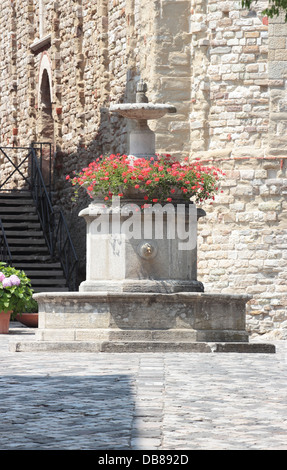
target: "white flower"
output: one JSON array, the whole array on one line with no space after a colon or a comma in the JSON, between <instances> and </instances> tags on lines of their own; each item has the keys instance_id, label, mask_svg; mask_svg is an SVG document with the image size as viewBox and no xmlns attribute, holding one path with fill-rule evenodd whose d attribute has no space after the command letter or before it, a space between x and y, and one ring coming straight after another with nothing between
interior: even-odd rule
<instances>
[{"instance_id":1,"label":"white flower","mask_svg":"<svg viewBox=\"0 0 287 470\"><path fill-rule=\"evenodd\" d=\"M21 281L20 281L19 277L15 275L11 275L9 279L10 279L11 283L11 285L14 285L19 286Z\"/></svg>"},{"instance_id":2,"label":"white flower","mask_svg":"<svg viewBox=\"0 0 287 470\"><path fill-rule=\"evenodd\" d=\"M3 279L2 283L3 287L11 287L12 285L10 278L6 278L4 279Z\"/></svg>"}]
</instances>

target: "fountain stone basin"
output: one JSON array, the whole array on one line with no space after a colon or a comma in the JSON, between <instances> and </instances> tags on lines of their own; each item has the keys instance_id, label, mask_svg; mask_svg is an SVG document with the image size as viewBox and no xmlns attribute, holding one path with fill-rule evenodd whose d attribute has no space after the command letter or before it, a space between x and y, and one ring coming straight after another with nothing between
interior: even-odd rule
<instances>
[{"instance_id":1,"label":"fountain stone basin","mask_svg":"<svg viewBox=\"0 0 287 470\"><path fill-rule=\"evenodd\" d=\"M110 111L115 112L126 118L140 121L145 119L145 121L150 120L158 119L162 117L168 113L176 113L177 111L175 107L171 105L167 104L140 103L128 103L126 104L118 104L110 106Z\"/></svg>"}]
</instances>

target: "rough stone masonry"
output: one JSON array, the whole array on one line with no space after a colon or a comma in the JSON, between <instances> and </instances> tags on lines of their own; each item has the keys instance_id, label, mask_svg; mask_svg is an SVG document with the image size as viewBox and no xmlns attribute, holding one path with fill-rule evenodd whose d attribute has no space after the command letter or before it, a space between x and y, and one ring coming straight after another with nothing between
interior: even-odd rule
<instances>
[{"instance_id":1,"label":"rough stone masonry","mask_svg":"<svg viewBox=\"0 0 287 470\"><path fill-rule=\"evenodd\" d=\"M64 177L104 153L125 153L129 122L107 111L111 103L133 101L137 82L140 78L148 83L149 101L169 103L177 107L177 114L150 124L157 136L157 152L168 152L180 158L187 155L225 170L226 178L222 185L223 192L217 197L212 206L203 206L207 214L199 223L198 278L205 284L205 291L240 294L247 293L253 296L248 306L248 330L255 334L271 334L281 338L287 338L287 221L286 217L287 99L286 87L287 67L287 27L283 15L270 21L260 13L269 1L258 1L250 11L242 9L239 0L96 0L88 2L81 0L2 0L0 20L0 146L27 146L34 142L50 142L54 149L54 166L55 202L65 210L68 220L72 220L88 202L84 197L78 204L71 203L71 189ZM79 226L71 225L72 235L80 258L84 260L85 246L85 225L79 218ZM7 163L1 159L1 171L4 176Z\"/></svg>"}]
</instances>

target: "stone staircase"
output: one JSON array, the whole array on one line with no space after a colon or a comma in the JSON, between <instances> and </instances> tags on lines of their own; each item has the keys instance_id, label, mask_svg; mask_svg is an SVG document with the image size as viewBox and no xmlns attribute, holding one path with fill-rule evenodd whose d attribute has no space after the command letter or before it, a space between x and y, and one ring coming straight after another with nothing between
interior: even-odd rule
<instances>
[{"instance_id":1,"label":"stone staircase","mask_svg":"<svg viewBox=\"0 0 287 470\"><path fill-rule=\"evenodd\" d=\"M44 292L48 291L52 292L65 291L69 290L60 262L56 259L51 258L41 226L34 202L30 192L24 190L12 192L4 192L0 193L0 216L12 257L12 264L15 268L23 270L30 279L33 288L35 292Z\"/></svg>"}]
</instances>

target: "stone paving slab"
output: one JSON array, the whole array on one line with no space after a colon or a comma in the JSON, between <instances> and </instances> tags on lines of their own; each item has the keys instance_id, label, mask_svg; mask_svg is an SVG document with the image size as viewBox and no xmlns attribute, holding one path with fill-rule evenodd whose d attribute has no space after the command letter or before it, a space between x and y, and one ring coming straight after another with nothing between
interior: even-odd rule
<instances>
[{"instance_id":1,"label":"stone paving slab","mask_svg":"<svg viewBox=\"0 0 287 470\"><path fill-rule=\"evenodd\" d=\"M244 353L212 354L172 352L138 353L112 353L24 352L20 354L9 350L10 341L33 338L35 330L20 327L16 322L8 335L0 335L0 450L156 450L287 450L287 341L276 341L276 354L261 353L255 354Z\"/></svg>"}]
</instances>

